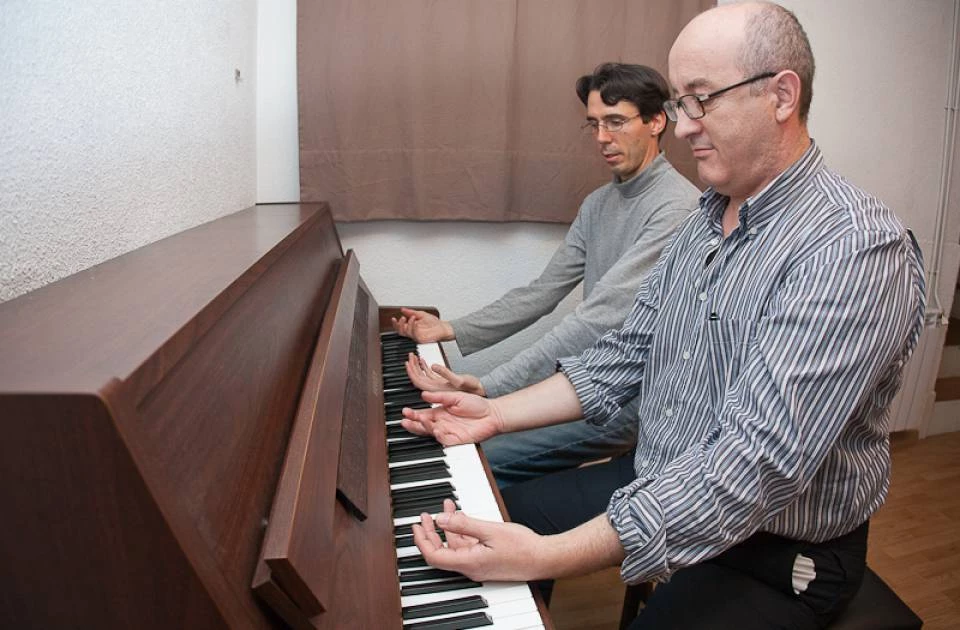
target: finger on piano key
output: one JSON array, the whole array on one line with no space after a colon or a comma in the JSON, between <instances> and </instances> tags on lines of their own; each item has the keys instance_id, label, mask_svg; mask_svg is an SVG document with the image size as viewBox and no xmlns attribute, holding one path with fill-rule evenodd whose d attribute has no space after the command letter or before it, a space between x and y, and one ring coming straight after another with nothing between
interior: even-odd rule
<instances>
[{"instance_id":1,"label":"finger on piano key","mask_svg":"<svg viewBox=\"0 0 960 630\"><path fill-rule=\"evenodd\" d=\"M428 367L436 364L445 365L445 361L439 344L435 343L430 343L428 344L418 344L417 349L417 353L426 364Z\"/></svg>"}]
</instances>

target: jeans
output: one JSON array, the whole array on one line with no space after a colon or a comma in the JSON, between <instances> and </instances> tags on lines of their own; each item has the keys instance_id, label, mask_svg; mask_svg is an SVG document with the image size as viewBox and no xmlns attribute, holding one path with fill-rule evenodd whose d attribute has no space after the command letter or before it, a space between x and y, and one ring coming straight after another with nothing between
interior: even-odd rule
<instances>
[{"instance_id":1,"label":"jeans","mask_svg":"<svg viewBox=\"0 0 960 630\"><path fill-rule=\"evenodd\" d=\"M637 408L633 401L623 409L618 417L604 426L592 425L583 420L514 433L499 435L482 443L482 449L487 458L498 485L501 489L551 473L576 467L584 463L608 457L616 457L635 447L638 429Z\"/></svg>"}]
</instances>

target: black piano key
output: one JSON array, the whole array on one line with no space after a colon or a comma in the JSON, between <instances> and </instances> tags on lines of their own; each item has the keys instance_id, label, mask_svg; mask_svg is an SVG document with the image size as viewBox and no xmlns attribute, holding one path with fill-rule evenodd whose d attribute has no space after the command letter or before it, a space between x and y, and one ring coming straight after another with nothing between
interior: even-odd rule
<instances>
[{"instance_id":1,"label":"black piano key","mask_svg":"<svg viewBox=\"0 0 960 630\"><path fill-rule=\"evenodd\" d=\"M458 497L449 494L447 495L433 497L415 498L407 500L394 502L392 508L394 514L406 516L417 516L424 512L432 513L442 511L443 499L449 499L458 505Z\"/></svg>"},{"instance_id":2,"label":"black piano key","mask_svg":"<svg viewBox=\"0 0 960 630\"><path fill-rule=\"evenodd\" d=\"M435 483L392 490L391 495L394 500L400 500L412 497L435 496L436 494L445 492L449 494L454 492L454 488L451 483L444 481Z\"/></svg>"},{"instance_id":3,"label":"black piano key","mask_svg":"<svg viewBox=\"0 0 960 630\"><path fill-rule=\"evenodd\" d=\"M402 338L404 339L393 341L388 341L385 343L381 339L381 350L384 352L394 352L398 350L406 350L414 353L418 348L418 344L414 340L407 338Z\"/></svg>"},{"instance_id":4,"label":"black piano key","mask_svg":"<svg viewBox=\"0 0 960 630\"><path fill-rule=\"evenodd\" d=\"M447 469L427 469L425 470L413 471L407 472L401 475L395 476L391 473L391 484L396 484L430 480L449 479L453 477ZM443 463L441 459L430 463Z\"/></svg>"},{"instance_id":5,"label":"black piano key","mask_svg":"<svg viewBox=\"0 0 960 630\"><path fill-rule=\"evenodd\" d=\"M429 566L421 554L417 554L397 559L398 569L402 570Z\"/></svg>"},{"instance_id":6,"label":"black piano key","mask_svg":"<svg viewBox=\"0 0 960 630\"><path fill-rule=\"evenodd\" d=\"M484 609L488 607L487 602L480 594L466 597L403 607L402 614L404 620L458 613Z\"/></svg>"},{"instance_id":7,"label":"black piano key","mask_svg":"<svg viewBox=\"0 0 960 630\"><path fill-rule=\"evenodd\" d=\"M437 446L442 446L431 436L415 436L412 438L404 438L392 439L388 444L388 452L392 453L429 448Z\"/></svg>"},{"instance_id":8,"label":"black piano key","mask_svg":"<svg viewBox=\"0 0 960 630\"><path fill-rule=\"evenodd\" d=\"M412 524L406 524L404 525L398 525L394 526L394 535L397 536L412 535Z\"/></svg>"},{"instance_id":9,"label":"black piano key","mask_svg":"<svg viewBox=\"0 0 960 630\"><path fill-rule=\"evenodd\" d=\"M405 516L417 516L424 512L431 513L438 513L443 511L443 503L445 499L450 499L457 505L459 505L458 497L453 493L438 493L430 496L414 497L393 501L392 509L395 515L401 514ZM396 519L402 516L395 516Z\"/></svg>"},{"instance_id":10,"label":"black piano key","mask_svg":"<svg viewBox=\"0 0 960 630\"><path fill-rule=\"evenodd\" d=\"M416 481L422 481L430 479L448 479L452 477L448 466L443 460L435 461L420 464L399 466L389 469L390 479L391 485Z\"/></svg>"},{"instance_id":11,"label":"black piano key","mask_svg":"<svg viewBox=\"0 0 960 630\"><path fill-rule=\"evenodd\" d=\"M384 398L384 407L398 407L409 406L419 404L424 402L419 392L406 392L404 393L398 393L389 395Z\"/></svg>"},{"instance_id":12,"label":"black piano key","mask_svg":"<svg viewBox=\"0 0 960 630\"><path fill-rule=\"evenodd\" d=\"M445 456L442 450L438 451L422 452L413 451L409 452L400 452L389 458L388 463L392 464L416 461L431 461L442 460Z\"/></svg>"},{"instance_id":13,"label":"black piano key","mask_svg":"<svg viewBox=\"0 0 960 630\"><path fill-rule=\"evenodd\" d=\"M408 432L408 435L399 435L390 439L389 445L414 444L419 444L428 443L431 441L436 442L436 440L433 436L421 435L414 433ZM394 424L387 426L398 426L403 429L403 424Z\"/></svg>"},{"instance_id":14,"label":"black piano key","mask_svg":"<svg viewBox=\"0 0 960 630\"><path fill-rule=\"evenodd\" d=\"M408 535L396 536L395 539L395 548L410 547L414 547L415 545L412 533ZM438 534L441 539L446 543L445 531L439 529Z\"/></svg>"},{"instance_id":15,"label":"black piano key","mask_svg":"<svg viewBox=\"0 0 960 630\"><path fill-rule=\"evenodd\" d=\"M427 583L414 585L401 586L401 596L435 593L481 587L482 583L471 580L463 575L458 578Z\"/></svg>"},{"instance_id":16,"label":"black piano key","mask_svg":"<svg viewBox=\"0 0 960 630\"><path fill-rule=\"evenodd\" d=\"M406 382L410 382L405 366L389 366L385 363L382 367L382 377L386 380L397 380L406 379Z\"/></svg>"},{"instance_id":17,"label":"black piano key","mask_svg":"<svg viewBox=\"0 0 960 630\"><path fill-rule=\"evenodd\" d=\"M394 510L400 510L404 508L438 504L442 505L443 500L448 498L456 502L458 497L454 491L443 491L437 490L421 495L416 495L396 497L392 497L392 502Z\"/></svg>"},{"instance_id":18,"label":"black piano key","mask_svg":"<svg viewBox=\"0 0 960 630\"><path fill-rule=\"evenodd\" d=\"M405 353L408 352L416 352L418 349L418 345L413 340L409 340L393 343L387 343L385 344L381 343L381 349L382 353L394 353L402 351Z\"/></svg>"},{"instance_id":19,"label":"black piano key","mask_svg":"<svg viewBox=\"0 0 960 630\"><path fill-rule=\"evenodd\" d=\"M391 445L388 446L388 460L393 463L395 457L399 457L405 454L414 454L423 453L427 454L436 453L442 453L443 445L435 444L421 444L399 445L395 446Z\"/></svg>"},{"instance_id":20,"label":"black piano key","mask_svg":"<svg viewBox=\"0 0 960 630\"><path fill-rule=\"evenodd\" d=\"M395 453L391 453L388 458L388 463L396 463L408 461L424 460L442 458L444 455L442 447L439 445L435 448L424 448L419 450L399 451Z\"/></svg>"},{"instance_id":21,"label":"black piano key","mask_svg":"<svg viewBox=\"0 0 960 630\"><path fill-rule=\"evenodd\" d=\"M410 432L401 425L399 424L395 424L393 425L388 425L386 428L387 438L389 439L401 437L414 437L417 435Z\"/></svg>"},{"instance_id":22,"label":"black piano key","mask_svg":"<svg viewBox=\"0 0 960 630\"><path fill-rule=\"evenodd\" d=\"M392 508L396 518L401 518L409 516L418 516L425 512L431 514L437 514L443 511L443 499L450 499L455 505L459 506L459 501L458 497L449 495L440 497L430 497L419 499L413 499L393 504Z\"/></svg>"},{"instance_id":23,"label":"black piano key","mask_svg":"<svg viewBox=\"0 0 960 630\"><path fill-rule=\"evenodd\" d=\"M417 345L411 341L411 343L386 344L381 346L381 356L392 356L403 353L404 359L408 353L417 353L418 349Z\"/></svg>"},{"instance_id":24,"label":"black piano key","mask_svg":"<svg viewBox=\"0 0 960 630\"><path fill-rule=\"evenodd\" d=\"M418 355L417 348L408 346L394 346L387 348L383 348L381 352L381 358L384 366L390 366L403 365L409 358L410 354Z\"/></svg>"},{"instance_id":25,"label":"black piano key","mask_svg":"<svg viewBox=\"0 0 960 630\"><path fill-rule=\"evenodd\" d=\"M421 400L420 402L407 403L395 405L384 403L384 409L387 421L394 420L399 420L403 418L402 411L403 408L419 409L427 409L431 407L431 404Z\"/></svg>"},{"instance_id":26,"label":"black piano key","mask_svg":"<svg viewBox=\"0 0 960 630\"><path fill-rule=\"evenodd\" d=\"M397 408L392 407L390 408L384 407L385 417L385 422L395 421L399 421L404 418L402 411L403 407ZM423 402L406 405L403 406L413 409L427 409L431 407L430 403Z\"/></svg>"},{"instance_id":27,"label":"black piano key","mask_svg":"<svg viewBox=\"0 0 960 630\"><path fill-rule=\"evenodd\" d=\"M427 621L408 623L403 624L403 630L462 630L493 625L492 619L485 612L476 612L462 615Z\"/></svg>"},{"instance_id":28,"label":"black piano key","mask_svg":"<svg viewBox=\"0 0 960 630\"><path fill-rule=\"evenodd\" d=\"M406 525L393 525L393 536L413 536L413 523L409 523Z\"/></svg>"},{"instance_id":29,"label":"black piano key","mask_svg":"<svg viewBox=\"0 0 960 630\"><path fill-rule=\"evenodd\" d=\"M462 578L462 574L455 572L441 569L431 568L413 571L405 571L400 574L400 582L410 582L430 580L454 578Z\"/></svg>"},{"instance_id":30,"label":"black piano key","mask_svg":"<svg viewBox=\"0 0 960 630\"><path fill-rule=\"evenodd\" d=\"M431 436L421 436L413 435L408 438L406 437L392 440L388 445L388 449L395 451L409 450L426 446L431 446L439 443Z\"/></svg>"},{"instance_id":31,"label":"black piano key","mask_svg":"<svg viewBox=\"0 0 960 630\"><path fill-rule=\"evenodd\" d=\"M388 463L398 463L421 460L428 461L433 461L442 460L444 454L442 450L435 452L424 453L414 452L406 452L398 453L396 456L389 458Z\"/></svg>"},{"instance_id":32,"label":"black piano key","mask_svg":"<svg viewBox=\"0 0 960 630\"><path fill-rule=\"evenodd\" d=\"M380 342L381 344L381 348L391 349L404 347L417 348L417 342L409 337L401 336L396 337L388 338L381 337Z\"/></svg>"},{"instance_id":33,"label":"black piano key","mask_svg":"<svg viewBox=\"0 0 960 630\"><path fill-rule=\"evenodd\" d=\"M390 386L384 386L384 395L385 399L390 398L395 393L402 393L415 392L420 393L422 390L411 384L407 383L397 383Z\"/></svg>"},{"instance_id":34,"label":"black piano key","mask_svg":"<svg viewBox=\"0 0 960 630\"><path fill-rule=\"evenodd\" d=\"M394 507L393 518L403 518L413 516L417 516L425 512L433 514L443 512L443 499L430 499L414 505L405 505L398 508ZM458 501L454 501L455 507L459 510L460 506Z\"/></svg>"},{"instance_id":35,"label":"black piano key","mask_svg":"<svg viewBox=\"0 0 960 630\"><path fill-rule=\"evenodd\" d=\"M395 383L407 385L411 385L412 384L406 371L405 367L387 364L382 364L381 369L381 376L385 382L391 384Z\"/></svg>"}]
</instances>

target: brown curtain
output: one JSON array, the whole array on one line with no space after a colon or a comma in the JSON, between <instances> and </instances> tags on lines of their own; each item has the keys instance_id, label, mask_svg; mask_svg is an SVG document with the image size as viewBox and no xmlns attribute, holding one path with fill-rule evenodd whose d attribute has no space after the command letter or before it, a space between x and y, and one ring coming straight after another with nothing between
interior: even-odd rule
<instances>
[{"instance_id":1,"label":"brown curtain","mask_svg":"<svg viewBox=\"0 0 960 630\"><path fill-rule=\"evenodd\" d=\"M642 62L665 73L668 50L677 33L692 16L715 3L711 0L300 0L298 6L298 57L301 200L329 200L337 220L416 219L571 221L585 195L610 179L591 137L580 132L584 109L573 89L576 79L604 61ZM691 156L672 136L672 126L665 137L668 158L696 183Z\"/></svg>"}]
</instances>

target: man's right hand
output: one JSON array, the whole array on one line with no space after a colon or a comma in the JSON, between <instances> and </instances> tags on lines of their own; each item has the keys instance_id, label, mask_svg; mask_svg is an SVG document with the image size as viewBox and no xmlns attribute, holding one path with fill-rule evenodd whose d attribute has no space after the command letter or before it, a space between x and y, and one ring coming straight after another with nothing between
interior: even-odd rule
<instances>
[{"instance_id":1,"label":"man's right hand","mask_svg":"<svg viewBox=\"0 0 960 630\"><path fill-rule=\"evenodd\" d=\"M409 353L405 368L408 376L413 384L422 391L461 391L485 397L485 391L483 385L477 377L469 374L460 375L439 364L430 366L414 353Z\"/></svg>"},{"instance_id":2,"label":"man's right hand","mask_svg":"<svg viewBox=\"0 0 960 630\"><path fill-rule=\"evenodd\" d=\"M401 335L414 339L418 343L427 343L443 341L451 341L455 339L455 335L451 325L447 322L428 312L401 307L401 317L391 319L394 330Z\"/></svg>"},{"instance_id":3,"label":"man's right hand","mask_svg":"<svg viewBox=\"0 0 960 630\"><path fill-rule=\"evenodd\" d=\"M462 392L423 392L422 397L426 402L439 404L440 406L424 409L403 408L402 426L412 433L419 435L430 435L445 446L470 443L478 443L503 432L504 424L500 413L494 401L485 398Z\"/></svg>"}]
</instances>

